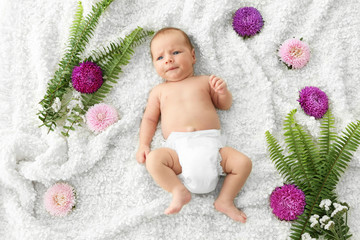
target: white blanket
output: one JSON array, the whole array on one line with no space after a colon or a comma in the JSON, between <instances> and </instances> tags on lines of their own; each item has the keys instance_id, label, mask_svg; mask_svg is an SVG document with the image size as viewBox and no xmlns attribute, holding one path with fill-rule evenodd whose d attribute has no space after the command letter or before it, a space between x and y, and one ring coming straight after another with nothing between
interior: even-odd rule
<instances>
[{"instance_id":1,"label":"white blanket","mask_svg":"<svg viewBox=\"0 0 360 240\"><path fill-rule=\"evenodd\" d=\"M221 187L221 180L215 192L203 195L193 195L191 202L177 215L167 216L162 213L172 199L170 195L155 184L144 167L136 162L135 153L137 149L139 125L150 89L162 81L156 74L151 62L148 41L136 48L134 55L105 102L117 108L121 119L101 134L93 134L85 127L79 129L66 139L57 132L47 133L47 129L37 127L41 124L36 114L46 90L48 80L52 77L65 50L70 27L76 8L76 1L70 0L43 1L39 0L13 1L2 0L0 4L0 130L0 235L3 239L288 239L291 224L277 219L272 213L269 204L269 195L276 186L281 186L283 182L269 158L264 132L268 129L283 143L282 124L287 113L294 108L299 109L295 118L317 138L319 134L319 122L305 115L297 102L299 90L306 86L317 86L327 93L330 100L330 108L336 119L336 127L339 132L350 122L360 118L360 64L360 3L356 0L304 0L208 1L136 0L115 0L103 15L85 54L119 37L123 37L138 26L152 31L167 26L179 27L189 34L196 48L197 59L196 74L216 74L226 79L235 99L232 108L227 111L219 111L223 131L228 137L228 144L249 156L253 162L253 171L234 203L249 216L246 224L236 223L214 209L213 203ZM340 199L351 206L348 224L355 239L360 239L360 227L357 223L360 216L360 173L360 155L358 150L337 188ZM76 209L64 218L51 217L45 210L42 199L46 189L57 181L64 181L74 186L78 197ZM291 37L303 38L311 47L311 60L302 70L290 70L278 60L277 49L282 42ZM252 38L244 40L232 30L232 16L237 9L246 6L257 7L266 22L260 33ZM153 148L161 146L163 139L158 129L153 142ZM85 15L89 12L94 1L83 1Z\"/></svg>"}]
</instances>

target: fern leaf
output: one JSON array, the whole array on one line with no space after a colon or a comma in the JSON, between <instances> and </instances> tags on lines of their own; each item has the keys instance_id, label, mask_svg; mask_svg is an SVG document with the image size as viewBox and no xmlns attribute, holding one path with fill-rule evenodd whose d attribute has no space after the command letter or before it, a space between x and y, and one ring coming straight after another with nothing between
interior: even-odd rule
<instances>
[{"instance_id":1,"label":"fern leaf","mask_svg":"<svg viewBox=\"0 0 360 240\"><path fill-rule=\"evenodd\" d=\"M78 34L79 36L80 29L80 25L83 20L83 7L81 2L79 0L78 5L78 7L76 12L75 15L72 25L70 28L70 38L69 36L70 42L76 41Z\"/></svg>"},{"instance_id":2,"label":"fern leaf","mask_svg":"<svg viewBox=\"0 0 360 240\"><path fill-rule=\"evenodd\" d=\"M329 154L331 146L331 144L336 138L336 133L332 130L336 127L334 127L335 120L333 116L330 111L329 109L322 119L321 125L320 128L321 130L319 139L319 143L320 151L319 149L321 160L320 158L321 162L318 166L319 170L323 168L327 164L327 160L326 158Z\"/></svg>"},{"instance_id":3,"label":"fern leaf","mask_svg":"<svg viewBox=\"0 0 360 240\"><path fill-rule=\"evenodd\" d=\"M284 125L284 130L286 131L284 134L285 138L285 142L288 144L289 152L290 153L289 158L291 158L293 163L291 167L293 174L295 178L295 184L299 187L306 193L308 193L308 189L313 189L314 191L314 187L312 184L312 179L315 175L311 175L306 167L306 159L304 159L305 153L304 147L302 143L301 138L297 129L297 125L295 121L294 116L297 110L293 109L287 116Z\"/></svg>"},{"instance_id":4,"label":"fern leaf","mask_svg":"<svg viewBox=\"0 0 360 240\"><path fill-rule=\"evenodd\" d=\"M302 127L300 125L296 124L295 125L296 130L301 142L301 145L303 149L303 155L300 159L299 165L300 163L302 167L301 170L304 170L306 173L313 181L314 182L318 180L316 176L318 176L317 167L316 167L320 162L320 156L317 148L310 135L304 131ZM316 187L313 185L314 190L316 191Z\"/></svg>"},{"instance_id":5,"label":"fern leaf","mask_svg":"<svg viewBox=\"0 0 360 240\"><path fill-rule=\"evenodd\" d=\"M128 63L134 51L132 48L142 42L148 36L154 33L151 31L145 31L140 27L138 27L122 40L118 43L111 43L109 48L112 50L105 52L95 52L95 56L99 56L93 60L100 61L101 63L95 62L102 68L104 77L104 82L97 92L89 95L85 98L83 98L83 103L85 111L90 107L104 100L106 96L102 93L109 92L113 87L112 83L116 85L118 76L122 71L120 66Z\"/></svg>"},{"instance_id":6,"label":"fern leaf","mask_svg":"<svg viewBox=\"0 0 360 240\"><path fill-rule=\"evenodd\" d=\"M295 180L294 175L293 177L292 171L290 165L287 161L288 159L283 154L283 150L280 146L276 139L273 137L269 131L268 130L265 134L268 145L268 149L270 153L270 158L275 165L275 166L278 171L282 176L284 178L285 182L294 182Z\"/></svg>"},{"instance_id":7,"label":"fern leaf","mask_svg":"<svg viewBox=\"0 0 360 240\"><path fill-rule=\"evenodd\" d=\"M332 181L333 185L327 186L328 189L332 191L335 190L336 185L338 182L341 175L346 169L353 156L353 152L357 150L357 149L360 144L360 120L355 123L350 123L343 132L343 135L337 138L331 148L329 153L328 162L326 170L327 170L327 175L325 175L325 180Z\"/></svg>"},{"instance_id":8,"label":"fern leaf","mask_svg":"<svg viewBox=\"0 0 360 240\"><path fill-rule=\"evenodd\" d=\"M70 32L70 42L67 51L59 64L59 68L55 73L53 79L50 80L48 84L48 89L44 98L40 103L45 110L39 112L43 120L45 126L49 127L49 131L54 129L56 121L60 119L60 115L58 115L50 108L52 105L56 97L62 98L66 92L70 88L69 84L71 80L71 74L73 67L77 65L80 61L79 53L83 52L88 41L89 37L91 37L97 24L99 18L104 10L110 5L113 0L104 0L98 3L92 8L92 12L83 21L82 15L83 11L81 3L79 2L78 6Z\"/></svg>"},{"instance_id":9,"label":"fern leaf","mask_svg":"<svg viewBox=\"0 0 360 240\"><path fill-rule=\"evenodd\" d=\"M327 171L322 180L322 184L319 190L315 193L315 197L308 201L306 207L309 211L305 212L302 216L303 220L302 222L295 222L292 229L293 233L291 237L294 239L301 239L301 235L306 231L313 231L309 227L309 220L311 216L316 213L317 206L319 205L320 199L331 199L333 202L337 198L334 192L337 183L340 177L340 173L344 171L352 157L352 153L350 152L356 151L360 143L360 121L357 121L357 123L350 123L346 129L347 130L343 132L343 136L337 138L336 142L332 145L330 150L328 160L329 158L328 166L326 170ZM341 223L341 227L346 234L349 230L344 222L339 222ZM352 236L347 234L346 237ZM296 231L294 230L296 227Z\"/></svg>"}]
</instances>

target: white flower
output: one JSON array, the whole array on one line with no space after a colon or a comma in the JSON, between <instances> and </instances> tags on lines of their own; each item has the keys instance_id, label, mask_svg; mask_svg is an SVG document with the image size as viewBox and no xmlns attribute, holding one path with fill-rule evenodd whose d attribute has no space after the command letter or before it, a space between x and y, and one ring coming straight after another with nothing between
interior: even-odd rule
<instances>
[{"instance_id":1,"label":"white flower","mask_svg":"<svg viewBox=\"0 0 360 240\"><path fill-rule=\"evenodd\" d=\"M310 227L313 228L317 225L319 224L318 219L319 219L319 215L316 214L311 216L309 221L310 221L311 224Z\"/></svg>"},{"instance_id":2,"label":"white flower","mask_svg":"<svg viewBox=\"0 0 360 240\"><path fill-rule=\"evenodd\" d=\"M331 206L331 200L327 199L325 199L321 201L319 206L321 207L319 208L326 209L324 210L328 211L330 206Z\"/></svg>"},{"instance_id":3,"label":"white flower","mask_svg":"<svg viewBox=\"0 0 360 240\"><path fill-rule=\"evenodd\" d=\"M304 233L303 235L302 233L301 240L316 240L314 237L313 239L309 233Z\"/></svg>"},{"instance_id":4,"label":"white flower","mask_svg":"<svg viewBox=\"0 0 360 240\"><path fill-rule=\"evenodd\" d=\"M329 221L324 227L325 230L330 230L330 228L334 227L335 223L333 221Z\"/></svg>"},{"instance_id":5,"label":"white flower","mask_svg":"<svg viewBox=\"0 0 360 240\"><path fill-rule=\"evenodd\" d=\"M329 217L326 215L325 215L320 219L320 223L322 228L330 221L330 217Z\"/></svg>"},{"instance_id":6,"label":"white flower","mask_svg":"<svg viewBox=\"0 0 360 240\"><path fill-rule=\"evenodd\" d=\"M343 213L347 211L348 209L348 207L337 203L333 203L333 205L335 208L335 210L331 213L331 217L333 217L339 213Z\"/></svg>"},{"instance_id":7,"label":"white flower","mask_svg":"<svg viewBox=\"0 0 360 240\"><path fill-rule=\"evenodd\" d=\"M61 108L61 102L59 98L60 97L56 97L54 101L54 102L51 107L52 107L55 112L58 112Z\"/></svg>"}]
</instances>

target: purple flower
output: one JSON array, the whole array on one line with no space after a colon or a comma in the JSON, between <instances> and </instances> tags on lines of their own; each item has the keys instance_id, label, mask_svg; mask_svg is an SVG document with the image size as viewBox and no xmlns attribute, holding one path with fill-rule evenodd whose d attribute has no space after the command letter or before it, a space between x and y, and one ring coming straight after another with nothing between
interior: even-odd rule
<instances>
[{"instance_id":1,"label":"purple flower","mask_svg":"<svg viewBox=\"0 0 360 240\"><path fill-rule=\"evenodd\" d=\"M260 13L256 8L250 7L242 7L244 8L239 8L235 13L232 24L233 28L240 36L245 37L249 37L254 35L260 31L264 24L262 17Z\"/></svg>"},{"instance_id":2,"label":"purple flower","mask_svg":"<svg viewBox=\"0 0 360 240\"><path fill-rule=\"evenodd\" d=\"M287 184L281 187L277 187L272 193L270 197L270 205L273 210L273 212L280 220L284 220L289 221L296 220L304 211L305 205L306 205L304 192L296 186L292 184Z\"/></svg>"},{"instance_id":3,"label":"purple flower","mask_svg":"<svg viewBox=\"0 0 360 240\"><path fill-rule=\"evenodd\" d=\"M78 91L82 93L93 93L97 91L101 86L103 83L102 71L101 68L94 63L89 61L90 62L84 62L82 63L78 66L74 67L72 74L72 84L74 88Z\"/></svg>"},{"instance_id":4,"label":"purple flower","mask_svg":"<svg viewBox=\"0 0 360 240\"><path fill-rule=\"evenodd\" d=\"M299 92L300 97L298 100L302 108L306 114L314 117L317 119L322 118L325 113L327 112L328 108L328 98L326 94L323 91L316 87L310 86L308 86L304 88Z\"/></svg>"}]
</instances>

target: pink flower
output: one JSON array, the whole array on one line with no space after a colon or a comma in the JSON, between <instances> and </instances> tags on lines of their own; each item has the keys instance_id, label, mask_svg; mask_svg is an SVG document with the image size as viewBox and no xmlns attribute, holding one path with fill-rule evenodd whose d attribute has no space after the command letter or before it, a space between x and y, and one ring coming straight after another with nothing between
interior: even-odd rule
<instances>
[{"instance_id":1,"label":"pink flower","mask_svg":"<svg viewBox=\"0 0 360 240\"><path fill-rule=\"evenodd\" d=\"M305 193L296 186L292 184L287 184L281 187L277 187L272 193L270 197L270 205L273 210L273 212L279 219L289 221L296 220L304 211L306 203L305 200Z\"/></svg>"},{"instance_id":2,"label":"pink flower","mask_svg":"<svg viewBox=\"0 0 360 240\"><path fill-rule=\"evenodd\" d=\"M294 68L296 69L304 67L306 65L310 58L310 50L308 45L304 42L300 40L293 38L285 41L280 47L278 54L282 61L290 68Z\"/></svg>"},{"instance_id":3,"label":"pink flower","mask_svg":"<svg viewBox=\"0 0 360 240\"><path fill-rule=\"evenodd\" d=\"M95 132L100 132L104 130L111 125L118 121L118 115L116 109L109 105L102 103L101 104L97 104L93 106L87 111L86 116L86 121L89 128L91 130Z\"/></svg>"},{"instance_id":4,"label":"pink flower","mask_svg":"<svg viewBox=\"0 0 360 240\"><path fill-rule=\"evenodd\" d=\"M73 187L65 183L57 183L51 187L47 190L44 196L44 202L45 208L51 215L58 216L62 217L67 215L74 207L75 203L75 193Z\"/></svg>"}]
</instances>

